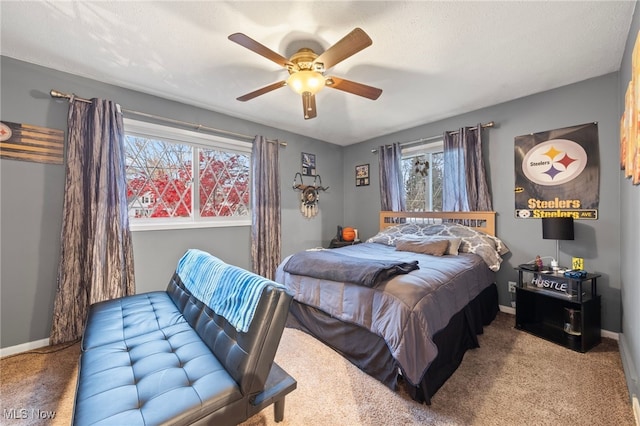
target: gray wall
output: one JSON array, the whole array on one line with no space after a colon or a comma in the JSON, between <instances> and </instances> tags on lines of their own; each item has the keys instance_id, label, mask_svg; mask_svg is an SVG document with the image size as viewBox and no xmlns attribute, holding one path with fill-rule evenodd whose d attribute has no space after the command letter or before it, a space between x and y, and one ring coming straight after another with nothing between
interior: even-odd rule
<instances>
[{"instance_id":1,"label":"gray wall","mask_svg":"<svg viewBox=\"0 0 640 426\"><path fill-rule=\"evenodd\" d=\"M604 329L616 332L621 330L620 293L621 288L620 269L620 212L618 148L618 78L616 73L593 79L433 123L347 147L344 156L344 176L348 177L355 164L371 163L372 185L364 188L345 182L345 222L358 227L365 237L375 233L378 226L376 211L379 207L377 156L370 151L379 145L399 141L408 141L440 134L447 130L454 130L460 127L495 121L497 127L483 130L483 153L493 196L493 207L497 214L497 233L511 249L498 273L498 285L501 305L510 306L511 296L507 290L507 281L517 281L517 274L514 267L539 255L555 255L555 242L542 239L540 219L516 219L514 215L514 138L521 135L591 122L598 121L600 160L601 158L599 220L576 221L574 241L563 241L560 245L560 262L567 265L572 255L585 258L585 268L603 275L598 281L598 290L602 297L602 324Z\"/></svg>"},{"instance_id":2,"label":"gray wall","mask_svg":"<svg viewBox=\"0 0 640 426\"><path fill-rule=\"evenodd\" d=\"M83 97L100 97L115 100L125 108L249 135L259 134L286 141L289 146L280 150L280 161L283 226L283 256L305 248L327 245L335 233L336 225L343 222L342 199L342 147L197 108L59 72L1 56L1 120L66 130L67 100L53 100L49 95L51 88ZM50 331L59 253L64 176L64 166L2 159L0 163L1 216L0 347L4 348L48 338ZM178 259L188 247L200 248L212 252L228 262L246 268L250 268L250 235L248 227L134 232L133 239L137 292L165 289ZM301 170L301 152L316 153L318 171L329 190L321 195L321 213L313 219L305 219L299 212L299 193L291 188L294 174Z\"/></svg>"},{"instance_id":3,"label":"gray wall","mask_svg":"<svg viewBox=\"0 0 640 426\"><path fill-rule=\"evenodd\" d=\"M620 343L622 358L630 393L640 398L640 383L638 373L640 366L640 283L640 222L640 186L633 186L629 180L624 178L620 172L620 188L621 206L620 210L621 242L620 251L622 260L621 265L622 311L622 333L620 337ZM620 84L618 102L618 117L624 110L624 99L627 87L631 77L631 58L633 49L640 30L640 11L636 4L635 11L620 71Z\"/></svg>"}]
</instances>

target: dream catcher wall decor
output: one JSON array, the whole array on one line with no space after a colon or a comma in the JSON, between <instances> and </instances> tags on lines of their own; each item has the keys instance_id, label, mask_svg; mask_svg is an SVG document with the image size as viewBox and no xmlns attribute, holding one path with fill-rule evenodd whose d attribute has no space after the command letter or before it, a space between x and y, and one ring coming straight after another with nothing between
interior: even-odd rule
<instances>
[{"instance_id":1,"label":"dream catcher wall decor","mask_svg":"<svg viewBox=\"0 0 640 426\"><path fill-rule=\"evenodd\" d=\"M314 178L313 185L304 185L302 174L299 172L294 176L293 189L301 191L301 213L307 218L311 218L317 215L319 208L318 204L319 200L319 191L325 191L330 187L323 187L322 184L320 175L315 175ZM299 183L297 182L299 177Z\"/></svg>"}]
</instances>

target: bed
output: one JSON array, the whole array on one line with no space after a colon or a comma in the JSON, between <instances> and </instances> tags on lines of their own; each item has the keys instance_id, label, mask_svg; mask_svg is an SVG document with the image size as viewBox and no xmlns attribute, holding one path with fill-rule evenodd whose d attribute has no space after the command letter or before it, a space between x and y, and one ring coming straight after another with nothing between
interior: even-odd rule
<instances>
[{"instance_id":1,"label":"bed","mask_svg":"<svg viewBox=\"0 0 640 426\"><path fill-rule=\"evenodd\" d=\"M394 390L402 383L412 399L430 404L433 396L459 366L467 349L478 347L477 337L498 313L498 299L495 275L508 248L495 234L495 212L380 212L380 232L360 244L329 250L311 250L294 254L284 259L276 271L276 280L286 286L294 296L288 326L303 330L327 344L365 372Z\"/></svg>"}]
</instances>

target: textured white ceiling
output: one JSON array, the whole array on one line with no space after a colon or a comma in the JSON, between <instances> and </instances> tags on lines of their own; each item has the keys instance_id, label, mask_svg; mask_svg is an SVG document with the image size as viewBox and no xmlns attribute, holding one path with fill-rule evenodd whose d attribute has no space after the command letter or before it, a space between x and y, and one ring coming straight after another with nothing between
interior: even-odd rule
<instances>
[{"instance_id":1,"label":"textured white ceiling","mask_svg":"<svg viewBox=\"0 0 640 426\"><path fill-rule=\"evenodd\" d=\"M285 2L157 1L1 1L1 55L183 102L341 145L346 145L619 70L635 1L501 2L420 1L416 2L314 1ZM301 97L285 87L243 103L234 98L287 77L285 69L227 39L228 35L240 31L287 58L300 47L309 47L320 53L358 26L372 38L374 44L332 68L328 74L384 89L377 101L326 88L316 96L318 118L303 120ZM77 95L91 98L91 92Z\"/></svg>"}]
</instances>

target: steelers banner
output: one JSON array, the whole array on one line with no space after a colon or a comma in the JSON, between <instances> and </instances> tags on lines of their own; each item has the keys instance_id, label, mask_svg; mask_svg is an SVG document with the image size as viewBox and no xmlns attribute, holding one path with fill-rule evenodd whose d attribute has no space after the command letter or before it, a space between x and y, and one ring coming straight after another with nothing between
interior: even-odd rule
<instances>
[{"instance_id":1,"label":"steelers banner","mask_svg":"<svg viewBox=\"0 0 640 426\"><path fill-rule=\"evenodd\" d=\"M515 217L520 218L571 217L575 219L597 219L599 199L599 165L598 132L597 123L589 123L581 125L515 137Z\"/></svg>"}]
</instances>

